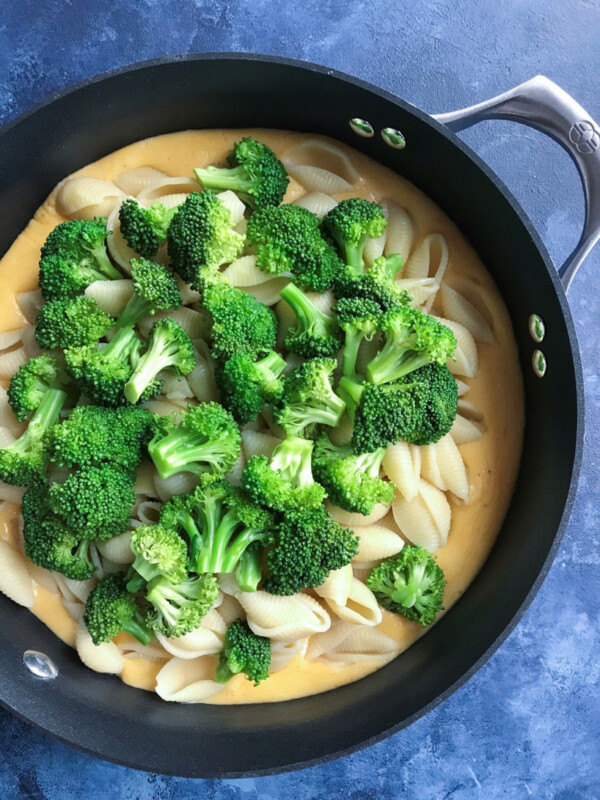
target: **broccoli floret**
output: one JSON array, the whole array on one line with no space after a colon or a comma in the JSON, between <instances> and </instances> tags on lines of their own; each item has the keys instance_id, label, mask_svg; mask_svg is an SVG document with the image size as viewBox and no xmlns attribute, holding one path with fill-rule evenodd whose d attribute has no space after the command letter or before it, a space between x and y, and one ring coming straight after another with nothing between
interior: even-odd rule
<instances>
[{"instance_id":1,"label":"broccoli floret","mask_svg":"<svg viewBox=\"0 0 600 800\"><path fill-rule=\"evenodd\" d=\"M313 442L299 437L289 436L274 449L270 460L263 456L254 456L247 462L242 475L242 485L256 502L271 509L279 510L315 508L323 502L325 495L324 488L314 481L311 464Z\"/></svg>"},{"instance_id":2,"label":"broccoli floret","mask_svg":"<svg viewBox=\"0 0 600 800\"><path fill-rule=\"evenodd\" d=\"M285 345L287 349L307 358L334 356L342 346L343 337L338 324L335 318L324 313L312 302L304 292L292 283L281 289L280 295L290 306L297 318L298 323L297 327L291 330L285 340Z\"/></svg>"},{"instance_id":3,"label":"broccoli floret","mask_svg":"<svg viewBox=\"0 0 600 800\"><path fill-rule=\"evenodd\" d=\"M57 361L49 355L42 355L31 359L21 366L11 379L8 390L8 401L14 414L19 422L26 420L36 411L42 400L49 390L57 390L61 388L59 377L59 366Z\"/></svg>"},{"instance_id":4,"label":"broccoli floret","mask_svg":"<svg viewBox=\"0 0 600 800\"><path fill-rule=\"evenodd\" d=\"M272 403L280 396L283 388L283 382L280 376L286 365L285 359L274 351L269 351L265 356L255 361L251 355L242 353L234 355L218 368L215 375L221 394L221 402L230 411L237 422L242 425L257 418L265 402Z\"/></svg>"},{"instance_id":5,"label":"broccoli floret","mask_svg":"<svg viewBox=\"0 0 600 800\"><path fill-rule=\"evenodd\" d=\"M182 301L180 292L174 275L165 266L143 258L130 260L134 292L117 321L119 328L133 327L145 316L155 314L157 310L165 310L174 309L180 306Z\"/></svg>"},{"instance_id":6,"label":"broccoli floret","mask_svg":"<svg viewBox=\"0 0 600 800\"><path fill-rule=\"evenodd\" d=\"M338 364L335 360L321 358L307 361L295 369L285 378L283 392L275 410L276 421L282 426L288 435L312 435L316 425L322 424L334 427L338 425L345 408L344 401L335 393L331 384L331 375Z\"/></svg>"},{"instance_id":7,"label":"broccoli floret","mask_svg":"<svg viewBox=\"0 0 600 800\"><path fill-rule=\"evenodd\" d=\"M152 258L157 252L161 244L165 241L170 223L178 207L168 209L161 202L155 202L148 208L143 208L134 198L129 198L124 201L119 210L120 230L130 248L144 258Z\"/></svg>"},{"instance_id":8,"label":"broccoli floret","mask_svg":"<svg viewBox=\"0 0 600 800\"><path fill-rule=\"evenodd\" d=\"M83 581L93 576L96 569L90 558L90 541L81 538L77 532L67 527L63 520L51 510L48 500L48 487L45 482L40 481L31 485L25 493L22 503L23 529L23 537L26 556L34 563L43 568L61 573L70 579Z\"/></svg>"},{"instance_id":9,"label":"broccoli floret","mask_svg":"<svg viewBox=\"0 0 600 800\"><path fill-rule=\"evenodd\" d=\"M347 266L353 272L358 275L364 272L363 250L368 239L379 237L385 229L387 225L382 208L376 203L360 198L350 198L339 202L334 208L325 215L322 222L324 230L333 237L338 246Z\"/></svg>"},{"instance_id":10,"label":"broccoli floret","mask_svg":"<svg viewBox=\"0 0 600 800\"><path fill-rule=\"evenodd\" d=\"M379 503L389 505L393 499L395 491L394 483L382 480L379 476L379 472L386 448L381 448L372 453L355 455L349 445L338 447L332 444L327 436L323 435L316 443L313 458L313 469L316 480L323 485L331 502L343 509L365 515L370 514L374 506Z\"/></svg>"},{"instance_id":11,"label":"broccoli floret","mask_svg":"<svg viewBox=\"0 0 600 800\"><path fill-rule=\"evenodd\" d=\"M187 375L195 368L196 362L193 344L187 332L176 322L169 317L156 322L150 332L148 349L141 357L128 381L125 385L124 392L126 398L130 403L135 404L149 387L153 385L159 372L166 370L174 371L177 376Z\"/></svg>"},{"instance_id":12,"label":"broccoli floret","mask_svg":"<svg viewBox=\"0 0 600 800\"><path fill-rule=\"evenodd\" d=\"M39 479L44 475L48 458L48 432L57 422L67 396L61 389L48 387L40 390L41 397L25 432L7 447L0 449L0 479L6 483L21 486L27 486ZM34 390L25 386L18 402L15 398L17 390L13 392L13 400L23 414L30 403L37 402L34 398Z\"/></svg>"},{"instance_id":13,"label":"broccoli floret","mask_svg":"<svg viewBox=\"0 0 600 800\"><path fill-rule=\"evenodd\" d=\"M443 571L436 563L434 559L425 548L414 546L405 546L399 555L385 560L371 571L365 583L375 594L379 603L385 608L394 613L400 614L426 627L434 622L437 612L443 609L443 594L446 583Z\"/></svg>"},{"instance_id":14,"label":"broccoli floret","mask_svg":"<svg viewBox=\"0 0 600 800\"><path fill-rule=\"evenodd\" d=\"M79 296L50 301L41 307L36 320L35 338L39 347L44 349L65 348L82 346L94 343L104 336L113 325L115 320L103 311L92 297Z\"/></svg>"},{"instance_id":15,"label":"broccoli floret","mask_svg":"<svg viewBox=\"0 0 600 800\"><path fill-rule=\"evenodd\" d=\"M167 245L172 267L184 281L193 285L197 284L202 268L216 268L223 264L233 261L240 256L244 245L244 237L232 229L230 210L209 190L191 193L177 209L168 230Z\"/></svg>"},{"instance_id":16,"label":"broccoli floret","mask_svg":"<svg viewBox=\"0 0 600 800\"><path fill-rule=\"evenodd\" d=\"M148 615L148 623L151 629L168 637L179 637L198 627L202 619L214 603L220 590L216 578L211 575L189 576L182 581L173 583L163 576L154 579L148 584L146 598L153 608Z\"/></svg>"},{"instance_id":17,"label":"broccoli floret","mask_svg":"<svg viewBox=\"0 0 600 800\"><path fill-rule=\"evenodd\" d=\"M356 364L359 349L363 340L370 341L379 329L381 322L381 309L374 301L357 297L341 298L333 309L341 328L344 332L345 337L342 367L344 375L353 379L357 377Z\"/></svg>"},{"instance_id":18,"label":"broccoli floret","mask_svg":"<svg viewBox=\"0 0 600 800\"><path fill-rule=\"evenodd\" d=\"M69 475L64 483L54 483L49 488L49 500L52 510L62 518L70 528L79 532L80 536L87 539L109 539L124 532L129 526L131 510L135 502L135 493L134 488L135 476L132 472L114 464L106 463L100 465L84 466Z\"/></svg>"},{"instance_id":19,"label":"broccoli floret","mask_svg":"<svg viewBox=\"0 0 600 800\"><path fill-rule=\"evenodd\" d=\"M180 472L190 472L201 477L203 484L224 476L233 466L241 452L241 438L238 427L230 413L213 401L195 406L189 405L179 424L170 426L165 433L161 431L153 438L148 447L152 459L161 477L165 478Z\"/></svg>"},{"instance_id":20,"label":"broccoli floret","mask_svg":"<svg viewBox=\"0 0 600 800\"><path fill-rule=\"evenodd\" d=\"M388 311L398 306L410 304L412 298L409 293L405 290L395 281L394 276L404 265L400 255L376 258L368 271L359 275L351 267L346 267L338 273L334 282L333 290L337 298L357 298L377 304L380 312Z\"/></svg>"},{"instance_id":21,"label":"broccoli floret","mask_svg":"<svg viewBox=\"0 0 600 800\"><path fill-rule=\"evenodd\" d=\"M151 641L153 636L139 607L136 598L126 590L126 580L123 573L113 573L104 577L92 591L88 598L83 617L84 622L95 645L107 642L121 632L126 632L145 645Z\"/></svg>"},{"instance_id":22,"label":"broccoli floret","mask_svg":"<svg viewBox=\"0 0 600 800\"><path fill-rule=\"evenodd\" d=\"M433 317L409 306L400 306L385 313L382 318L381 327L385 335L383 348L367 366L367 376L370 382L378 385L392 382L425 365L434 362L444 364L453 354L456 347L456 340L451 330Z\"/></svg>"},{"instance_id":23,"label":"broccoli floret","mask_svg":"<svg viewBox=\"0 0 600 800\"><path fill-rule=\"evenodd\" d=\"M187 549L185 541L174 530L167 528L160 524L154 525L143 525L134 529L131 535L130 547L135 556L128 578L127 589L131 592L139 591L144 584L159 576L164 576L172 582L177 583L187 578Z\"/></svg>"},{"instance_id":24,"label":"broccoli floret","mask_svg":"<svg viewBox=\"0 0 600 800\"><path fill-rule=\"evenodd\" d=\"M194 169L195 177L205 188L217 191L232 190L254 209L280 205L288 187L289 179L284 166L269 147L251 138L247 137L235 143L228 157L231 168L221 168L213 166Z\"/></svg>"},{"instance_id":25,"label":"broccoli floret","mask_svg":"<svg viewBox=\"0 0 600 800\"><path fill-rule=\"evenodd\" d=\"M404 378L391 384L376 386L369 383L361 385L344 377L340 381L338 390L345 399L349 411L354 420L352 446L356 453L369 453L401 440L419 445L435 443L449 431L457 413L458 392L456 382L446 366L433 363L412 372Z\"/></svg>"},{"instance_id":26,"label":"broccoli floret","mask_svg":"<svg viewBox=\"0 0 600 800\"><path fill-rule=\"evenodd\" d=\"M274 312L247 292L224 283L212 283L205 286L203 300L205 308L212 315L212 327L211 332L213 357L221 359L228 358L237 353L256 354L274 349L276 341L277 323Z\"/></svg>"},{"instance_id":27,"label":"broccoli floret","mask_svg":"<svg viewBox=\"0 0 600 800\"><path fill-rule=\"evenodd\" d=\"M91 345L65 350L65 361L67 370L74 379L81 391L99 405L116 407L129 404L123 392L139 360L142 343L132 328L120 328L110 342L104 348ZM149 400L159 394L162 388L162 381L156 379L141 396L140 403Z\"/></svg>"},{"instance_id":28,"label":"broccoli floret","mask_svg":"<svg viewBox=\"0 0 600 800\"><path fill-rule=\"evenodd\" d=\"M271 642L269 638L260 636L254 633L245 621L236 619L227 629L215 676L215 680L220 683L225 683L230 680L233 675L243 672L247 677L256 686L268 677L271 658Z\"/></svg>"},{"instance_id":29,"label":"broccoli floret","mask_svg":"<svg viewBox=\"0 0 600 800\"><path fill-rule=\"evenodd\" d=\"M77 466L96 465L106 462L112 462L130 470L134 469L141 461L143 449L152 434L153 415L147 410L137 407L124 407L115 409L89 405L76 407L64 423L54 426L51 432L49 447L50 459L62 466Z\"/></svg>"},{"instance_id":30,"label":"broccoli floret","mask_svg":"<svg viewBox=\"0 0 600 800\"><path fill-rule=\"evenodd\" d=\"M323 292L331 287L335 277L342 268L342 264L334 248L322 237L319 219L315 214L299 206L284 205L261 210L253 214L248 222L247 240L250 245L256 246L257 256L257 266L264 272L279 275L290 272L297 283L304 288L317 292Z\"/></svg>"},{"instance_id":31,"label":"broccoli floret","mask_svg":"<svg viewBox=\"0 0 600 800\"><path fill-rule=\"evenodd\" d=\"M279 595L292 595L304 589L317 586L324 582L330 571L339 569L348 564L358 554L359 540L351 529L342 527L329 516L322 506L312 510L289 511L276 528L275 545L267 554L267 573L263 581L263 587L268 593Z\"/></svg>"},{"instance_id":32,"label":"broccoli floret","mask_svg":"<svg viewBox=\"0 0 600 800\"><path fill-rule=\"evenodd\" d=\"M91 283L98 280L119 279L123 276L111 263L106 251L105 242L107 234L105 219L96 219L89 221L77 220L61 223L51 231L42 248L39 275L39 285L45 300L58 299L77 295Z\"/></svg>"}]
</instances>

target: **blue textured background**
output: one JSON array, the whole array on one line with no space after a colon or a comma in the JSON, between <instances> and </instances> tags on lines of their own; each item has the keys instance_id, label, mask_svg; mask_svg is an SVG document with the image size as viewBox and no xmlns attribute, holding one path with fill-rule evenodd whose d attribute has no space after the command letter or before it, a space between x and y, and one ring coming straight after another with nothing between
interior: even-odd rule
<instances>
[{"instance_id":1,"label":"blue textured background","mask_svg":"<svg viewBox=\"0 0 600 800\"><path fill-rule=\"evenodd\" d=\"M289 798L384 798L520 800L589 800L600 797L600 643L599 464L600 399L597 319L600 302L600 249L587 260L570 293L583 353L587 398L587 436L584 468L574 512L562 547L547 580L518 628L485 667L446 703L408 729L367 750L325 766L269 778L225 781L192 781L144 774L95 760L52 741L6 713L0 711L0 797L4 800L159 800ZM267 0L122 0L108 4L93 0L0 0L0 120L7 120L54 91L106 69L162 55L196 51L237 50L280 54L323 63L373 82L432 112L457 108L492 96L541 72L557 81L600 121L600 99L595 67L600 59L600 5L597 0L511 0L493 3L483 0L285 0L276 4ZM543 237L558 264L578 240L584 210L576 171L560 148L536 133L508 123L487 122L463 135L513 190Z\"/></svg>"}]
</instances>

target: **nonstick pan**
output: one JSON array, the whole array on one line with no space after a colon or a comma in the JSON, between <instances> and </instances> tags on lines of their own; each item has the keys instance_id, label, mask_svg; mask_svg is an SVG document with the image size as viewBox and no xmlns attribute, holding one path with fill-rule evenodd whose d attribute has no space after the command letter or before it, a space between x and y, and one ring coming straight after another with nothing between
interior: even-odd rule
<instances>
[{"instance_id":1,"label":"nonstick pan","mask_svg":"<svg viewBox=\"0 0 600 800\"><path fill-rule=\"evenodd\" d=\"M100 757L145 770L193 777L227 777L270 773L321 762L372 743L412 723L466 681L506 638L541 585L558 547L571 508L581 457L583 430L583 383L575 332L565 293L574 273L600 235L600 130L585 111L554 83L540 76L484 104L435 118L381 89L322 67L270 57L235 54L206 54L144 63L90 80L38 106L0 131L0 252L4 253L57 182L74 170L138 139L190 128L267 127L325 134L353 146L413 182L444 210L470 241L499 286L511 315L518 344L526 397L526 425L522 465L512 502L494 550L467 592L430 632L390 664L360 681L317 696L275 704L235 706L165 704L158 696L128 687L115 678L93 673L33 615L0 596L0 699L6 708L61 740ZM579 246L558 273L528 218L505 186L453 132L491 116L513 119L543 130L568 150L580 170L586 195L587 217ZM29 647L46 653L59 669L54 680L39 680L25 668L23 654Z\"/></svg>"}]
</instances>

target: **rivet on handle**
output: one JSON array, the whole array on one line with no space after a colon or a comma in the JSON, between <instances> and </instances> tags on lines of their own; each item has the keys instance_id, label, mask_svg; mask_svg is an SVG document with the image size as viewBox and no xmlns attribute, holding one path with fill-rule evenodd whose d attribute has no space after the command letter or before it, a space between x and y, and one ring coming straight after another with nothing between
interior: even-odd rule
<instances>
[{"instance_id":1,"label":"rivet on handle","mask_svg":"<svg viewBox=\"0 0 600 800\"><path fill-rule=\"evenodd\" d=\"M46 680L50 680L55 679L58 675L58 669L52 659L44 653L34 650L26 650L23 654L23 661L26 667L32 674L41 679Z\"/></svg>"},{"instance_id":2,"label":"rivet on handle","mask_svg":"<svg viewBox=\"0 0 600 800\"><path fill-rule=\"evenodd\" d=\"M547 369L547 362L545 356L540 350L536 349L532 355L532 364L533 370L537 377L540 378L544 377Z\"/></svg>"},{"instance_id":3,"label":"rivet on handle","mask_svg":"<svg viewBox=\"0 0 600 800\"><path fill-rule=\"evenodd\" d=\"M545 336L545 325L541 317L536 314L531 314L529 318L529 322L528 324L530 336L534 342L538 343L542 342Z\"/></svg>"},{"instance_id":4,"label":"rivet on handle","mask_svg":"<svg viewBox=\"0 0 600 800\"><path fill-rule=\"evenodd\" d=\"M364 138L372 138L374 135L374 129L372 125L367 121L363 119L359 118L354 118L349 121L350 128L358 135Z\"/></svg>"},{"instance_id":5,"label":"rivet on handle","mask_svg":"<svg viewBox=\"0 0 600 800\"><path fill-rule=\"evenodd\" d=\"M406 141L403 135L398 129L387 127L381 130L381 134L382 138L387 145L395 149L404 149L406 145Z\"/></svg>"}]
</instances>

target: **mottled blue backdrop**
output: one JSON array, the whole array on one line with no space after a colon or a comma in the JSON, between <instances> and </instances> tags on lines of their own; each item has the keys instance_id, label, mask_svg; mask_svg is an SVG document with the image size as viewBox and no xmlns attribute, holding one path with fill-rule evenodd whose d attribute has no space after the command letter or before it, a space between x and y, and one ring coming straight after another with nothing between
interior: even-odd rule
<instances>
[{"instance_id":1,"label":"mottled blue backdrop","mask_svg":"<svg viewBox=\"0 0 600 800\"><path fill-rule=\"evenodd\" d=\"M192 781L140 773L87 757L51 740L6 713L0 711L0 797L4 800L159 800L289 798L386 798L518 800L589 800L600 797L600 648L599 619L600 597L599 476L600 388L597 320L600 307L600 253L588 258L570 293L583 353L587 398L587 434L584 469L571 523L550 575L520 625L489 663L447 702L407 730L367 750L325 766L270 778L222 781ZM0 121L8 120L50 93L102 71L144 59L183 52L229 50L271 53L317 61L371 81L430 111L450 110L489 97L542 72L574 95L600 121L600 98L596 70L600 57L600 3L596 0L355 0L117 0L0 0ZM578 240L583 214L582 194L574 167L559 148L530 129L489 121L464 136L515 192L559 263Z\"/></svg>"}]
</instances>

